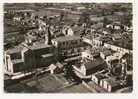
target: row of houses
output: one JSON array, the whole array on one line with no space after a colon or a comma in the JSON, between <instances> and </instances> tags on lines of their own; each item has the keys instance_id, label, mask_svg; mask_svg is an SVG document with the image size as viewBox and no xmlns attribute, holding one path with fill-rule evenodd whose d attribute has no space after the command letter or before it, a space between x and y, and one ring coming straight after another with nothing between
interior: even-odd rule
<instances>
[{"instance_id":1,"label":"row of houses","mask_svg":"<svg viewBox=\"0 0 138 99\"><path fill-rule=\"evenodd\" d=\"M120 88L121 88L121 81L119 81L114 78L110 78L107 76L103 74L94 74L93 76L92 74L91 80L98 85L104 89L109 92L112 92Z\"/></svg>"},{"instance_id":2,"label":"row of houses","mask_svg":"<svg viewBox=\"0 0 138 99\"><path fill-rule=\"evenodd\" d=\"M125 82L122 80L117 80L115 76L113 76L113 77L108 75L109 73L109 71L103 70L102 72L96 73L91 76L91 80L96 84L100 86L102 88L109 92L113 92L118 90L119 89L123 88L124 83L125 84L129 84L127 83L131 84L130 83L132 84L133 79L132 78L132 74L127 74L126 78L126 82Z\"/></svg>"},{"instance_id":3,"label":"row of houses","mask_svg":"<svg viewBox=\"0 0 138 99\"><path fill-rule=\"evenodd\" d=\"M93 46L103 46L109 49L111 49L115 51L117 51L121 53L125 52L126 53L132 53L132 50L124 48L121 47L114 44L109 43L107 42L112 40L108 38L98 37L94 38L93 36L85 36L87 37L83 37L83 41Z\"/></svg>"}]
</instances>

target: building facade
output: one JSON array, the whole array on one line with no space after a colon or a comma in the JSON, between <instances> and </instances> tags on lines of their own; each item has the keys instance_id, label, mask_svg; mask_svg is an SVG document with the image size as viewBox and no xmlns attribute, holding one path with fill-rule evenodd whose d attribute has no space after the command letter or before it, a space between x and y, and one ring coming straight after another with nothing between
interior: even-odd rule
<instances>
[{"instance_id":1,"label":"building facade","mask_svg":"<svg viewBox=\"0 0 138 99\"><path fill-rule=\"evenodd\" d=\"M81 58L77 56L81 56L81 50L83 50L83 43L81 37L77 36L61 36L63 37L59 37L52 40L52 44L54 45L55 49L55 54L59 60L60 59L63 60L68 59L67 61L71 61L69 60L73 61L73 59L71 59L69 58L74 58L74 60L76 60Z\"/></svg>"}]
</instances>

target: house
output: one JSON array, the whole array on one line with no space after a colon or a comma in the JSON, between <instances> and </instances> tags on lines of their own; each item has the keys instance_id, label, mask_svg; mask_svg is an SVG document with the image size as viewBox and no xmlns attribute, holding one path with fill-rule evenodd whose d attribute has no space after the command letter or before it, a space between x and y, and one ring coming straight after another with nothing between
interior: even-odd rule
<instances>
[{"instance_id":1,"label":"house","mask_svg":"<svg viewBox=\"0 0 138 99\"><path fill-rule=\"evenodd\" d=\"M112 92L116 90L121 88L121 83L123 83L119 80L116 80L116 79L112 77L113 78L106 78L101 80L100 83L101 88L102 87L109 92Z\"/></svg>"},{"instance_id":2,"label":"house","mask_svg":"<svg viewBox=\"0 0 138 99\"><path fill-rule=\"evenodd\" d=\"M74 72L75 70L76 75L82 79L92 78L91 77L91 75L96 72L103 69L104 67L105 69L105 62L100 58L94 60L92 61L82 63L84 64L81 64L77 65L79 64L73 65Z\"/></svg>"}]
</instances>

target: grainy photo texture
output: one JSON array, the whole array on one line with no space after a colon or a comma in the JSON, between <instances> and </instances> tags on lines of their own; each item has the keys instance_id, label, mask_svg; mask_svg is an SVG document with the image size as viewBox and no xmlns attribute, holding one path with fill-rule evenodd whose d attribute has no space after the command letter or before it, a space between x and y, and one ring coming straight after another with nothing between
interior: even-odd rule
<instances>
[{"instance_id":1,"label":"grainy photo texture","mask_svg":"<svg viewBox=\"0 0 138 99\"><path fill-rule=\"evenodd\" d=\"M131 93L133 89L133 39L132 34L133 36L132 16L133 16L131 3L6 3L3 5L4 23L4 49L3 53L4 69L4 89L3 87L5 93Z\"/></svg>"}]
</instances>

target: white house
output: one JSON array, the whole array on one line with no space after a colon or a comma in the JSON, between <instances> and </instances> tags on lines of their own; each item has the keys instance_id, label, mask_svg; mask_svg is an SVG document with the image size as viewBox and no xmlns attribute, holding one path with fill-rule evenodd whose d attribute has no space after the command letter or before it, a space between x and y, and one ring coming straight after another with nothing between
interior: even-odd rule
<instances>
[{"instance_id":1,"label":"white house","mask_svg":"<svg viewBox=\"0 0 138 99\"><path fill-rule=\"evenodd\" d=\"M98 60L88 61L90 62L85 62L82 64L77 65L73 65L73 68L77 76L81 78L82 79L88 79L89 77L89 80L94 72L95 74L95 72L103 69L104 67L104 61L100 59L96 59Z\"/></svg>"}]
</instances>

